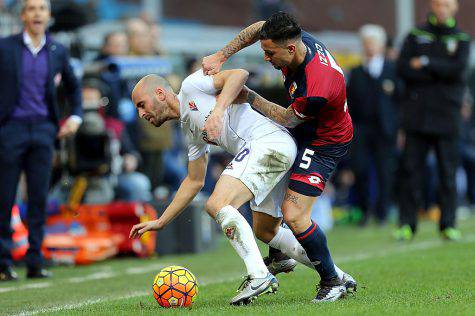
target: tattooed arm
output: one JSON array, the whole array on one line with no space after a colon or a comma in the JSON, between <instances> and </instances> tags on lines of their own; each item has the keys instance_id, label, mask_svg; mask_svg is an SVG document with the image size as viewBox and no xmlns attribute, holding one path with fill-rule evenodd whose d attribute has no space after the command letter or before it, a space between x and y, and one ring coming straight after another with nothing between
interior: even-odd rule
<instances>
[{"instance_id":1,"label":"tattooed arm","mask_svg":"<svg viewBox=\"0 0 475 316\"><path fill-rule=\"evenodd\" d=\"M295 127L304 121L298 117L294 111L291 106L285 108L275 103L269 101L262 97L254 91L249 89L246 87L242 90L245 90L247 94L247 102L254 108L263 114L267 117L279 124L285 127L291 128Z\"/></svg>"},{"instance_id":2,"label":"tattooed arm","mask_svg":"<svg viewBox=\"0 0 475 316\"><path fill-rule=\"evenodd\" d=\"M204 58L203 57L202 65L203 71L205 75L212 75L218 73L220 70L223 63L231 56L242 49L255 43L259 38L259 33L265 21L260 21L251 25L244 29L230 42L222 49L215 53Z\"/></svg>"}]
</instances>

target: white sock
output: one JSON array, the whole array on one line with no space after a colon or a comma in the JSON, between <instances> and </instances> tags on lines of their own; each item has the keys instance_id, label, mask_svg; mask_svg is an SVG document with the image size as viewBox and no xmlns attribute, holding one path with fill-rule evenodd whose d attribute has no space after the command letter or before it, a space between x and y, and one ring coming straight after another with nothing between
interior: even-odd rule
<instances>
[{"instance_id":1,"label":"white sock","mask_svg":"<svg viewBox=\"0 0 475 316\"><path fill-rule=\"evenodd\" d=\"M334 267L338 275L338 277L341 281L343 279L344 271L343 271L335 264L334 263Z\"/></svg>"},{"instance_id":2,"label":"white sock","mask_svg":"<svg viewBox=\"0 0 475 316\"><path fill-rule=\"evenodd\" d=\"M216 220L229 240L231 244L238 254L243 260L247 268L247 272L251 277L262 278L268 274L268 270L264 263L261 255L255 240L253 232L250 226L240 212L232 206L229 205L222 208L216 215Z\"/></svg>"},{"instance_id":3,"label":"white sock","mask_svg":"<svg viewBox=\"0 0 475 316\"><path fill-rule=\"evenodd\" d=\"M281 250L284 254L305 265L313 270L315 269L313 265L308 258L307 254L290 229L282 227L280 227L277 233L274 237L268 244L270 246L277 249ZM339 278L342 279L344 272L335 265L334 266Z\"/></svg>"}]
</instances>

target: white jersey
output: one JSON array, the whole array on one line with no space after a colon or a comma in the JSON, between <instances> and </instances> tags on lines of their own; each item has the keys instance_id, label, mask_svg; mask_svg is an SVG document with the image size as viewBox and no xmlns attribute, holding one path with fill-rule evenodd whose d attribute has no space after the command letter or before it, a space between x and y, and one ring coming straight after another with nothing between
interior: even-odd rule
<instances>
[{"instance_id":1,"label":"white jersey","mask_svg":"<svg viewBox=\"0 0 475 316\"><path fill-rule=\"evenodd\" d=\"M209 144L217 145L221 147L232 155L236 155L239 151L246 143L260 138L266 135L277 132L288 132L281 126L253 110L248 103L240 104L233 104L228 107L225 112L223 129L218 140L211 142L203 131L204 123L214 108L216 103L216 95L218 91L215 89L212 76L204 76L201 69L186 78L183 82L178 97L180 104L180 112L182 129L188 141L188 154L189 160L196 160L209 150Z\"/></svg>"}]
</instances>

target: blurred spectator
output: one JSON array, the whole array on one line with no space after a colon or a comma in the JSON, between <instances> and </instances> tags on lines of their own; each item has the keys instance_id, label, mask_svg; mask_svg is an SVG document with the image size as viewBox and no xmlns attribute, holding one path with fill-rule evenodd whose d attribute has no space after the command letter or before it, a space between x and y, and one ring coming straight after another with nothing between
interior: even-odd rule
<instances>
[{"instance_id":1,"label":"blurred spectator","mask_svg":"<svg viewBox=\"0 0 475 316\"><path fill-rule=\"evenodd\" d=\"M385 53L386 59L391 61L396 62L398 57L398 51L394 45L394 41L392 38L388 37L386 43L386 49Z\"/></svg>"},{"instance_id":2,"label":"blurred spectator","mask_svg":"<svg viewBox=\"0 0 475 316\"><path fill-rule=\"evenodd\" d=\"M139 129L138 146L143 159L141 171L146 174L152 183L153 189L162 184L165 175L163 161L163 151L171 148L173 139L172 130L172 123L168 122L164 124L158 129L150 124L145 120L139 120L138 125ZM151 26L141 19L132 19L127 24L127 33L129 41L130 54L137 56L150 56L158 54L157 45L155 42ZM135 108L131 101L129 105L133 108L135 114ZM136 124L136 119L131 125ZM133 132L135 128L131 128Z\"/></svg>"},{"instance_id":3,"label":"blurred spectator","mask_svg":"<svg viewBox=\"0 0 475 316\"><path fill-rule=\"evenodd\" d=\"M0 280L13 280L17 278L16 274L12 269L12 259L10 251L12 244L12 232L10 226L11 212L20 175L23 169L26 173L28 192L28 211L27 215L29 247L26 257L27 278L44 278L50 276L50 272L44 269L41 251L46 213L46 202L52 166L54 145L57 138L63 138L74 134L81 123L82 110L80 85L71 68L68 52L62 45L52 39L46 32L50 19L51 9L49 0L27 0L21 2L21 19L24 25L24 32L0 40L0 62L3 80L0 81L0 209ZM60 128L58 125L60 111L56 99L56 88L63 81L73 113Z\"/></svg>"},{"instance_id":4,"label":"blurred spectator","mask_svg":"<svg viewBox=\"0 0 475 316\"><path fill-rule=\"evenodd\" d=\"M124 32L120 31L114 31L107 34L104 38L103 47L102 45L100 56L96 59L104 59L115 56L124 56L128 55L129 49L128 40L127 36Z\"/></svg>"},{"instance_id":5,"label":"blurred spectator","mask_svg":"<svg viewBox=\"0 0 475 316\"><path fill-rule=\"evenodd\" d=\"M466 197L472 209L475 207L475 120L473 116L473 98L469 91L467 90L464 96L461 111L461 140L460 144L461 156L461 164L463 167L466 174L467 184L467 192Z\"/></svg>"},{"instance_id":6,"label":"blurred spectator","mask_svg":"<svg viewBox=\"0 0 475 316\"><path fill-rule=\"evenodd\" d=\"M0 0L0 38L3 37L19 32L21 28L20 21L12 14L9 6L8 5L8 1L4 0Z\"/></svg>"},{"instance_id":7,"label":"blurred spectator","mask_svg":"<svg viewBox=\"0 0 475 316\"><path fill-rule=\"evenodd\" d=\"M154 39L152 29L149 24L143 20L138 18L136 19L132 19L127 22L127 34L129 42L129 47L130 49L129 54L132 55L147 56L156 55Z\"/></svg>"},{"instance_id":8,"label":"blurred spectator","mask_svg":"<svg viewBox=\"0 0 475 316\"><path fill-rule=\"evenodd\" d=\"M396 137L398 125L397 100L400 88L396 74L395 64L385 57L386 33L381 26L367 24L360 29L360 33L364 54L363 64L351 70L350 77L348 83L347 95L349 106L355 129L355 138L352 150L351 161L352 168L355 174L355 185L357 205L363 212L363 218L361 224L365 224L373 212L378 223L384 223L386 219L390 202L390 193L394 176L395 164ZM376 189L370 175L373 168L376 172L377 184ZM371 202L370 191L377 191L374 206ZM373 190L370 190L370 185L373 185Z\"/></svg>"},{"instance_id":9,"label":"blurred spectator","mask_svg":"<svg viewBox=\"0 0 475 316\"><path fill-rule=\"evenodd\" d=\"M395 237L400 240L410 240L416 231L417 223L417 210L421 203L421 184L427 154L431 148L435 149L438 163L439 183L439 201L441 212L439 227L442 237L451 240L461 239L461 233L455 229L456 194L455 175L458 157L458 145L460 122L460 109L466 85L465 71L467 70L470 45L470 37L458 28L454 16L458 8L458 2L454 0L431 0L431 11L426 23L413 29L406 38L398 62L398 71L406 83L407 91L403 105L403 114L402 121L406 134L405 146L401 164L400 227L395 233Z\"/></svg>"},{"instance_id":10,"label":"blurred spectator","mask_svg":"<svg viewBox=\"0 0 475 316\"><path fill-rule=\"evenodd\" d=\"M114 31L106 35L99 55L95 60L106 64L100 66L105 70L101 71L100 72L99 76L109 88L109 90L107 94L109 99L109 103L106 109L106 114L116 118L120 118L119 109L120 102L126 102L130 99L129 92L125 83L122 79L119 69L109 58L124 56L128 55L129 48L127 35L123 32L119 31Z\"/></svg>"},{"instance_id":11,"label":"blurred spectator","mask_svg":"<svg viewBox=\"0 0 475 316\"><path fill-rule=\"evenodd\" d=\"M83 97L86 114L95 113L94 119L102 121L103 130L107 135L110 140L112 146L110 147L112 159L110 168L113 175L117 177L117 183L115 187L116 194L115 198L119 200L145 202L151 200L151 187L149 179L141 173L137 172L137 168L140 161L140 155L133 145L122 122L114 118L103 115L104 102L103 93L99 87L103 85L98 79L90 78L83 82ZM119 166L114 169L114 165Z\"/></svg>"}]
</instances>

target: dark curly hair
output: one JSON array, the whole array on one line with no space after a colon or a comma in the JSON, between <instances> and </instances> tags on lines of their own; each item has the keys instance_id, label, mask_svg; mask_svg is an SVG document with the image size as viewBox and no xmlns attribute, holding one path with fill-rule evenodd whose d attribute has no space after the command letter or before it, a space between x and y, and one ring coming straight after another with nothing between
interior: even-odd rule
<instances>
[{"instance_id":1,"label":"dark curly hair","mask_svg":"<svg viewBox=\"0 0 475 316\"><path fill-rule=\"evenodd\" d=\"M300 26L294 17L290 14L283 12L279 12L272 15L264 24L259 34L259 38L262 40L270 39L276 42L280 42L296 38L301 36L302 31Z\"/></svg>"}]
</instances>

